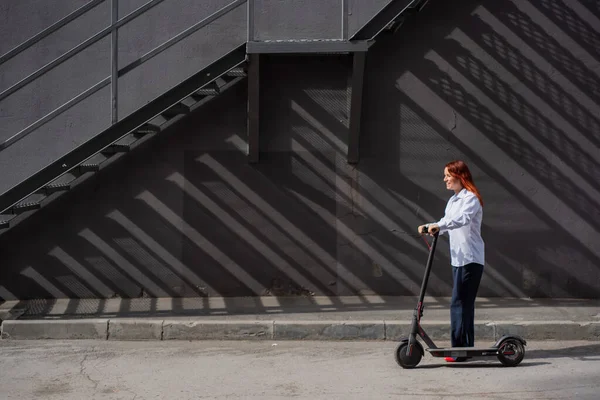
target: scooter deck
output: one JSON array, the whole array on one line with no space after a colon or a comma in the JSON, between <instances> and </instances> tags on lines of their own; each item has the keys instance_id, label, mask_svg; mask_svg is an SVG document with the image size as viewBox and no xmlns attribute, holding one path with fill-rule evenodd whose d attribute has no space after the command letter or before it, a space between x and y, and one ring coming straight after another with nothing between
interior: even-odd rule
<instances>
[{"instance_id":1,"label":"scooter deck","mask_svg":"<svg viewBox=\"0 0 600 400\"><path fill-rule=\"evenodd\" d=\"M476 348L454 347L449 348L430 348L426 349L432 356L443 357L461 357L484 356L496 356L498 353L498 348L494 347L484 348Z\"/></svg>"}]
</instances>

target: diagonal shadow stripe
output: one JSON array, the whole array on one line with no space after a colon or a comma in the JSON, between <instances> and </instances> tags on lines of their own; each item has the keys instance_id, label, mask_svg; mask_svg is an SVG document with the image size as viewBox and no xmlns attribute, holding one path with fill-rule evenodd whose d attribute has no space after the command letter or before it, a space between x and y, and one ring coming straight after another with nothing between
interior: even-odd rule
<instances>
[{"instance_id":1,"label":"diagonal shadow stripe","mask_svg":"<svg viewBox=\"0 0 600 400\"><path fill-rule=\"evenodd\" d=\"M597 17L600 18L600 0L579 0L579 1L583 6L587 8L588 11Z\"/></svg>"},{"instance_id":2,"label":"diagonal shadow stripe","mask_svg":"<svg viewBox=\"0 0 600 400\"><path fill-rule=\"evenodd\" d=\"M569 179L554 165L542 156L539 152L516 133L507 127L506 123L497 117L475 97L470 94L448 74L440 69L433 62L427 61L417 73L417 74L427 86L436 93L442 94L449 105L466 118L484 135L501 150L535 177L559 198L569 205L574 212L581 216L584 221L590 221L593 225L595 230L598 231L596 224L600 222L600 208L597 202L573 185Z\"/></svg>"},{"instance_id":3,"label":"diagonal shadow stripe","mask_svg":"<svg viewBox=\"0 0 600 400\"><path fill-rule=\"evenodd\" d=\"M586 22L580 18L578 14L571 9L564 0L538 0L530 3L559 27L563 29L569 36L593 56L600 61L600 33ZM571 4L574 0L569 1ZM595 28L600 30L600 27Z\"/></svg>"},{"instance_id":4,"label":"diagonal shadow stripe","mask_svg":"<svg viewBox=\"0 0 600 400\"><path fill-rule=\"evenodd\" d=\"M547 118L539 112L522 96L516 92L496 74L487 68L483 62L453 40L447 40L445 44L439 47L439 54L498 104L521 125L526 128L549 149L574 170L583 176L592 187L600 190L600 166L597 161L566 133L558 128Z\"/></svg>"},{"instance_id":5,"label":"diagonal shadow stripe","mask_svg":"<svg viewBox=\"0 0 600 400\"><path fill-rule=\"evenodd\" d=\"M457 148L461 153L495 182L510 193L524 207L537 217L543 223L536 225L542 229L545 223L557 238L561 238L564 246L575 249L587 259L589 265L596 269L600 262L600 257L590 248L591 244L586 243L576 236L572 230L567 230L565 225L550 214L551 210L541 205L526 192L526 188L516 183L512 176L504 173L506 166L497 164L484 153L477 151L477 145L467 143L461 135L447 135L448 129L441 121L442 116L433 111L428 109L429 105L423 102L427 95L421 99L417 97L413 98L413 94L410 89L405 93L406 87L414 84L412 78L398 86L402 103L414 110L420 119L433 128L434 132ZM570 287L575 289L570 292L572 295L595 298L596 289L585 283L584 278L575 271L573 276L578 282ZM538 242L537 239L531 242L531 246L535 246ZM436 100L433 104L439 104Z\"/></svg>"},{"instance_id":6,"label":"diagonal shadow stripe","mask_svg":"<svg viewBox=\"0 0 600 400\"><path fill-rule=\"evenodd\" d=\"M570 51L561 46L559 42L551 36L543 29L528 15L523 12L510 1L496 2L487 2L486 7L490 12L518 35L522 40L547 59L552 65L569 79L585 93L598 102L600 101L600 78L586 67L587 66Z\"/></svg>"},{"instance_id":7,"label":"diagonal shadow stripe","mask_svg":"<svg viewBox=\"0 0 600 400\"><path fill-rule=\"evenodd\" d=\"M520 83L525 85L536 94L542 98L560 115L575 127L587 134L587 138L600 148L600 119L585 108L574 96L567 92L529 58L511 44L478 16L474 16L471 24L467 24L461 28L473 41L483 49L501 65L518 78Z\"/></svg>"}]
</instances>

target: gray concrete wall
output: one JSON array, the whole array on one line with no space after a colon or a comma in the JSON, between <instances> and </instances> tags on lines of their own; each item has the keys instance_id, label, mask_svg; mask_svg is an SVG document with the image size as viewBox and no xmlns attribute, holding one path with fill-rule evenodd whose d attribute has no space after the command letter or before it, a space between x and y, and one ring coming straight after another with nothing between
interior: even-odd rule
<instances>
[{"instance_id":1,"label":"gray concrete wall","mask_svg":"<svg viewBox=\"0 0 600 400\"><path fill-rule=\"evenodd\" d=\"M95 84L110 75L110 38L108 36L0 102L0 140L4 141ZM5 171L0 179L0 194L109 125L111 120L110 101L110 85L94 95L38 129L27 137L0 152L0 170ZM81 17L0 66L0 91L7 89L110 24L110 1L101 4ZM50 2L34 0L15 2L2 2L0 16L0 53L4 54L37 33L86 3L87 1L64 1Z\"/></svg>"},{"instance_id":2,"label":"gray concrete wall","mask_svg":"<svg viewBox=\"0 0 600 400\"><path fill-rule=\"evenodd\" d=\"M417 293L427 253L425 243L415 235L416 225L440 218L450 193L443 188L443 164L458 157L466 160L485 199L483 235L486 242L486 267L479 295L506 297L597 297L600 286L600 252L598 248L600 129L600 58L598 45L600 10L585 0L564 1L470 0L458 5L436 0L397 33L378 42L369 53L365 90L360 164L354 168L343 161L347 145L349 60L343 56L265 57L262 70L261 163L249 166L245 158L246 90L244 84L232 89L172 128L168 134L120 162L1 237L0 297L7 298L68 297L245 295L356 294L408 295ZM448 297L452 283L446 238L440 244L428 293Z\"/></svg>"},{"instance_id":3,"label":"gray concrete wall","mask_svg":"<svg viewBox=\"0 0 600 400\"><path fill-rule=\"evenodd\" d=\"M255 0L254 40L303 39L342 39L342 0L323 0L318 2L318 10L315 6L315 2L308 0L299 0L291 2L276 0Z\"/></svg>"},{"instance_id":4,"label":"gray concrete wall","mask_svg":"<svg viewBox=\"0 0 600 400\"><path fill-rule=\"evenodd\" d=\"M317 2L310 0L283 1L279 0L253 0L254 18L253 40L259 41L272 40L303 40L310 39L317 40L346 39L354 34L385 6L391 2L391 0L324 0ZM343 24L347 24L347 38L344 32ZM344 11L344 1L346 2L347 15Z\"/></svg>"}]
</instances>

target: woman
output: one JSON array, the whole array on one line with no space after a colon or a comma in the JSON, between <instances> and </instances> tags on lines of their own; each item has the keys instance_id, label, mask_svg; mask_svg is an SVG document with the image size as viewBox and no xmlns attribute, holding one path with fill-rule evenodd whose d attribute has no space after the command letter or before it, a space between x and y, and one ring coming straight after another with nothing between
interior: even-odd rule
<instances>
[{"instance_id":1,"label":"woman","mask_svg":"<svg viewBox=\"0 0 600 400\"><path fill-rule=\"evenodd\" d=\"M449 162L444 168L444 181L448 190L454 191L454 195L450 198L447 204L444 217L439 222L419 226L417 231L421 234L428 233L432 235L448 232L450 244L451 262L453 273L453 288L450 308L451 320L451 347L474 347L474 321L475 301L484 268L484 242L481 236L481 227L483 211L483 203L482 198L474 183L470 172L466 164L461 160ZM465 361L465 358L455 358L447 357L446 362Z\"/></svg>"}]
</instances>

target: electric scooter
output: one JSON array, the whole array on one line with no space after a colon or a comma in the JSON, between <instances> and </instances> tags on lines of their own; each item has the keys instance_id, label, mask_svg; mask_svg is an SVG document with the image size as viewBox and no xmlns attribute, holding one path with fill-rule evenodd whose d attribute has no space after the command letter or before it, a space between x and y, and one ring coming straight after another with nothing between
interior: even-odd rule
<instances>
[{"instance_id":1,"label":"electric scooter","mask_svg":"<svg viewBox=\"0 0 600 400\"><path fill-rule=\"evenodd\" d=\"M506 335L500 338L493 346L486 348L462 347L438 348L424 330L420 323L424 307L423 303L437 243L439 232L436 232L430 250L418 302L413 314L411 330L408 338L402 339L396 349L395 355L396 361L403 368L414 368L419 364L424 354L423 347L417 339L417 334L428 345L427 351L434 357L470 358L475 357L496 357L504 366L513 367L521 363L525 355L525 348L526 342L522 337L515 335Z\"/></svg>"}]
</instances>

